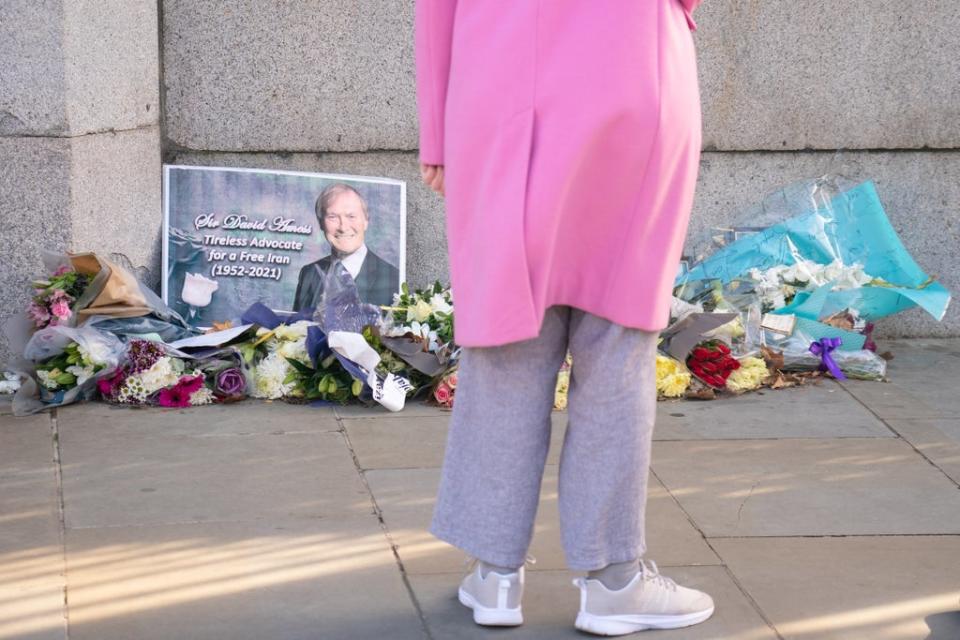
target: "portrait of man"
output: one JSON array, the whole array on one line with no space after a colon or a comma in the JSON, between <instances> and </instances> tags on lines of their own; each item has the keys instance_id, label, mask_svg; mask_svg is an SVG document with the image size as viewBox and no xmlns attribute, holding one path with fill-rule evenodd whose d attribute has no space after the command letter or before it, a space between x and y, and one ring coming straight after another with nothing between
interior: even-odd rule
<instances>
[{"instance_id":1,"label":"portrait of man","mask_svg":"<svg viewBox=\"0 0 960 640\"><path fill-rule=\"evenodd\" d=\"M334 183L324 189L315 202L315 211L319 225L331 249L330 254L303 267L299 274L293 309L299 311L315 309L322 298L325 279L329 269L339 262L355 281L361 301L385 306L392 303L394 294L399 288L400 270L374 253L365 243L366 233L370 223L370 216L366 201L356 189L344 183Z\"/></svg>"}]
</instances>

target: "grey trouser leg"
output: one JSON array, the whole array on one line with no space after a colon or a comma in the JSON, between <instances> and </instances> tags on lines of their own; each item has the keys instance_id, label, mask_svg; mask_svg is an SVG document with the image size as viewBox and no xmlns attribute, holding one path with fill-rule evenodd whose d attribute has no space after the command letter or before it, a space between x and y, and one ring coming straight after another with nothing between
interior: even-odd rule
<instances>
[{"instance_id":1,"label":"grey trouser leg","mask_svg":"<svg viewBox=\"0 0 960 640\"><path fill-rule=\"evenodd\" d=\"M436 507L430 532L489 564L513 567L522 565L532 536L543 470L549 445L551 415L556 374L569 345L574 360L569 401L569 424L561 457L559 491L562 537L569 567L584 571L639 557L644 552L643 523L651 437L655 414L655 354L657 333L628 329L570 307L551 307L547 312L538 338L499 347L464 349Z\"/></svg>"}]
</instances>

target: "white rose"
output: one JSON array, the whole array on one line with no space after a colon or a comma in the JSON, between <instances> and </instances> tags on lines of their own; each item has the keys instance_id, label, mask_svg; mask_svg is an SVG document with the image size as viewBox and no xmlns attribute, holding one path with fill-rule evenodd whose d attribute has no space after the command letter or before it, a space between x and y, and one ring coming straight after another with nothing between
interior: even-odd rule
<instances>
[{"instance_id":1,"label":"white rose","mask_svg":"<svg viewBox=\"0 0 960 640\"><path fill-rule=\"evenodd\" d=\"M407 313L407 321L414 321L423 322L429 318L433 311L430 305L427 301L421 299L413 306L408 308Z\"/></svg>"},{"instance_id":2,"label":"white rose","mask_svg":"<svg viewBox=\"0 0 960 640\"><path fill-rule=\"evenodd\" d=\"M186 303L192 306L199 307L205 307L211 303L213 292L218 289L218 283L200 274L187 273L186 275L181 293L181 299Z\"/></svg>"},{"instance_id":3,"label":"white rose","mask_svg":"<svg viewBox=\"0 0 960 640\"><path fill-rule=\"evenodd\" d=\"M433 312L437 312L447 314L451 313L453 311L453 307L448 303L442 294L434 294L429 303Z\"/></svg>"}]
</instances>

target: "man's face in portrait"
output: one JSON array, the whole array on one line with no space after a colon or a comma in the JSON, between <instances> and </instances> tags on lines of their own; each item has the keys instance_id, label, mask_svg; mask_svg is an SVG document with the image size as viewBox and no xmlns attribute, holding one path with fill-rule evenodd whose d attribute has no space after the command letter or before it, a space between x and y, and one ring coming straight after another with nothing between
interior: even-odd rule
<instances>
[{"instance_id":1,"label":"man's face in portrait","mask_svg":"<svg viewBox=\"0 0 960 640\"><path fill-rule=\"evenodd\" d=\"M363 209L363 203L358 195L348 190L335 196L327 208L322 222L325 236L335 252L340 255L348 255L358 250L364 243L365 232L368 226L369 221Z\"/></svg>"}]
</instances>

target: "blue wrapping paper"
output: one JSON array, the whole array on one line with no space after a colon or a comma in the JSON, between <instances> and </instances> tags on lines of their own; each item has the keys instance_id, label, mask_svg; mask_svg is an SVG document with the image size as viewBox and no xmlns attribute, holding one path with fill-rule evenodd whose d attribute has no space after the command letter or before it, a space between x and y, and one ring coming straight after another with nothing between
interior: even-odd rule
<instances>
[{"instance_id":1,"label":"blue wrapping paper","mask_svg":"<svg viewBox=\"0 0 960 640\"><path fill-rule=\"evenodd\" d=\"M735 241L717 251L679 276L676 281L677 286L694 281L717 279L725 284L743 276L752 268L765 269L779 265L792 265L800 258L826 265L839 258L844 265L862 264L866 273L887 283L883 285L869 284L856 289L834 290L831 283L821 286L831 288L824 292L818 315L822 318L848 308L856 310L863 319L871 321L918 306L939 321L943 318L951 297L948 290L930 278L916 263L901 242L885 213L872 180L837 194L826 205L816 206L812 202L809 210ZM799 291L790 304L772 312L780 314L793 314L813 320L804 310L806 301L819 291Z\"/></svg>"}]
</instances>

